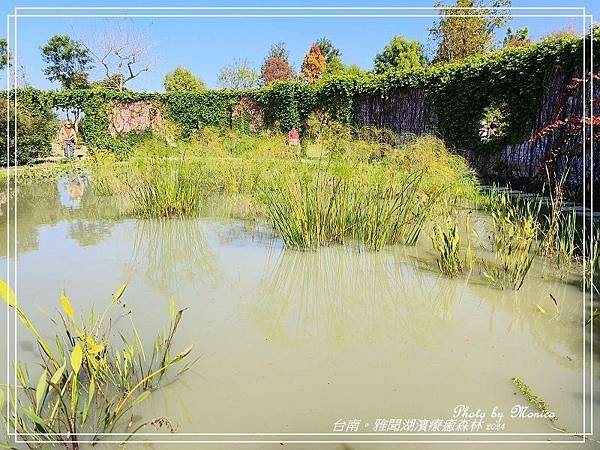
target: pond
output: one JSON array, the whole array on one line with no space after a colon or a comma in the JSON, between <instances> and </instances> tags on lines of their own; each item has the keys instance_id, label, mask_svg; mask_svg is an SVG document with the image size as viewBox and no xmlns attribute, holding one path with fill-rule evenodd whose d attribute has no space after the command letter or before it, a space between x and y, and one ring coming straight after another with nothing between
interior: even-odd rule
<instances>
[{"instance_id":1,"label":"pond","mask_svg":"<svg viewBox=\"0 0 600 450\"><path fill-rule=\"evenodd\" d=\"M121 283L128 282L123 309L132 311L142 341L150 345L156 331L167 322L170 298L186 310L177 339L181 346L193 344L198 361L180 380L149 396L140 412L148 417L167 416L181 433L332 433L336 423L360 420L357 432L368 433L383 419L450 419L459 404L488 414L495 409L504 412L501 430L473 430L512 433L558 433L545 418L510 418L511 407L529 405L510 381L518 376L556 412L558 426L581 432L583 387L582 292L576 275L561 280L549 275L543 263L537 261L521 290L499 290L473 277L446 278L437 269L428 237L423 235L416 247L388 246L377 252L361 250L352 245L327 247L314 251L287 251L269 226L259 221L228 220L205 215L198 219L132 219L121 216L114 199L95 197L86 178L27 183L19 187L17 215L17 248L18 298L44 334L45 312L56 313L59 293L65 289L77 313L104 306ZM26 329L18 327L18 361L35 361L35 351ZM3 241L2 260L7 263L7 248ZM352 444L339 448L371 448ZM6 234L6 224L1 223L0 232ZM558 300L556 312L550 296ZM260 443L246 448L266 448ZM357 435L347 439L373 438ZM134 439L152 439L142 434Z\"/></svg>"}]
</instances>

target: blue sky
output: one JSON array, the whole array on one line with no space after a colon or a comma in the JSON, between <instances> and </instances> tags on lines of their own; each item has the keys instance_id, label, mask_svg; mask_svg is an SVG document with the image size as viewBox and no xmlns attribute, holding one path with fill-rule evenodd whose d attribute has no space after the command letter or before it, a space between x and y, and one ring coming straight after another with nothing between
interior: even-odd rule
<instances>
[{"instance_id":1,"label":"blue sky","mask_svg":"<svg viewBox=\"0 0 600 450\"><path fill-rule=\"evenodd\" d=\"M314 41L321 37L328 37L341 49L343 61L347 64L356 64L365 69L371 69L374 55L396 34L419 40L429 52L434 50L428 40L428 30L436 18L356 18L316 18L235 18L199 17L105 18L96 16L91 18L71 17L19 17L18 22L18 63L24 65L26 78L31 85L42 88L59 87L45 79L39 48L54 34L68 34L91 43L99 35L118 26L136 35L144 36L151 48L152 69L133 81L131 87L138 90L161 91L164 73L178 66L186 67L212 87L216 86L219 69L236 58L247 59L258 69L273 42L284 41L289 49L290 59L296 69L300 66L303 56ZM188 1L180 0L176 6L392 6L419 7L432 6L435 1L343 1L337 0L304 2L300 1ZM125 1L112 0L98 1L11 1L2 3L1 9L5 16L12 13L14 7L35 6L157 6L172 6L176 3L165 0ZM536 17L518 18L514 17L509 25L513 28L527 26L534 39L548 32L568 26L582 27L582 19L562 17L542 18ZM600 17L600 2L596 0L513 0L513 7L587 7L587 13ZM218 14L260 13L293 14L293 11L195 11L195 13ZM513 11L517 14L576 14L576 11L539 11ZM187 14L191 11L142 11L135 13ZM65 14L69 11L28 11L32 14ZM394 13L430 14L434 11L413 10ZM92 71L92 79L101 77L100 71ZM501 40L506 31L500 29L496 39ZM107 14L122 13L127 11L103 11ZM1 33L6 37L6 19ZM330 13L350 13L347 11L326 11ZM97 11L77 11L96 15ZM29 13L21 9L19 15Z\"/></svg>"}]
</instances>

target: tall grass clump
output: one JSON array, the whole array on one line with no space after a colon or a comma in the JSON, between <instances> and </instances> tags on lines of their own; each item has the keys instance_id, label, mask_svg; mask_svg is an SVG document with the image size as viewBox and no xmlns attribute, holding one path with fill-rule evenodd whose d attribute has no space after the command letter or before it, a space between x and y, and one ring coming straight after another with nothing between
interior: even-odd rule
<instances>
[{"instance_id":1,"label":"tall grass clump","mask_svg":"<svg viewBox=\"0 0 600 450\"><path fill-rule=\"evenodd\" d=\"M125 435L125 441L146 425L167 425L171 422L163 416L148 421L134 417L135 408L161 386L160 382L171 367L177 365L189 355L192 347L173 355L174 338L184 310L177 310L172 302L170 309L170 326L156 336L151 351L143 347L130 313L119 313L122 319L126 316L131 326L129 333L115 329L114 318L110 318L111 310L122 304L122 296L127 286L121 287L101 314L97 316L91 309L86 318L79 319L68 297L63 293L60 297L62 312L53 322L57 328L54 339L46 340L19 306L14 293L5 281L0 281L0 294L4 302L16 310L21 321L32 334L39 350L37 364L42 369L32 374L24 364L16 367L17 383L17 395L9 398L14 413L7 418L11 428L31 441L38 441L42 447L54 441L65 441L64 448L75 450L80 446L78 433L86 433L86 440L100 441L102 433L111 433L118 430ZM178 374L187 369L188 365L181 368Z\"/></svg>"},{"instance_id":2,"label":"tall grass clump","mask_svg":"<svg viewBox=\"0 0 600 450\"><path fill-rule=\"evenodd\" d=\"M515 290L520 289L527 275L540 248L537 239L540 228L537 218L539 211L539 203L536 210L531 204L521 205L512 204L507 194L502 194L492 212L493 230L491 238L493 250L495 254L495 265L486 264L482 273L485 278L493 284L502 287L510 287Z\"/></svg>"},{"instance_id":3,"label":"tall grass clump","mask_svg":"<svg viewBox=\"0 0 600 450\"><path fill-rule=\"evenodd\" d=\"M128 196L130 200L133 213L143 217L158 217L162 218L179 217L188 217L197 215L201 207L203 188L202 163L189 161L183 156L171 158L153 157L138 161L126 181Z\"/></svg>"},{"instance_id":4,"label":"tall grass clump","mask_svg":"<svg viewBox=\"0 0 600 450\"><path fill-rule=\"evenodd\" d=\"M352 206L347 204L355 199L349 195L348 186L340 180L320 174L316 176L282 183L277 187L265 190L261 197L266 209L268 217L288 248L305 249L314 249L329 243L343 243L348 232L347 211Z\"/></svg>"},{"instance_id":5,"label":"tall grass clump","mask_svg":"<svg viewBox=\"0 0 600 450\"><path fill-rule=\"evenodd\" d=\"M433 192L443 189L447 197L451 197L455 201L465 201L475 199L479 192L477 178L475 172L469 165L464 157L451 153L442 140L436 137L426 135L406 141L402 146L395 149L390 153L389 160L401 170L410 171L423 171L423 183L421 188L426 191Z\"/></svg>"},{"instance_id":6,"label":"tall grass clump","mask_svg":"<svg viewBox=\"0 0 600 450\"><path fill-rule=\"evenodd\" d=\"M577 238L578 232L576 220L576 215L574 209L569 213L563 212L564 200L563 186L565 174L561 180L556 185L553 191L550 191L550 207L549 211L545 216L546 225L545 234L542 250L543 254L549 258L553 258L556 263L557 270L561 277L564 277L568 270L578 258L581 251ZM547 178L551 179L549 173Z\"/></svg>"},{"instance_id":7,"label":"tall grass clump","mask_svg":"<svg viewBox=\"0 0 600 450\"><path fill-rule=\"evenodd\" d=\"M375 181L333 174L326 171L308 172L302 177L292 176L263 191L261 198L268 217L282 238L286 247L301 249L313 249L332 243L343 243L348 239L353 239L369 249L378 250L387 244L399 243L414 244L418 238L431 207L431 197L420 195L418 191L422 176L417 172Z\"/></svg>"},{"instance_id":8,"label":"tall grass clump","mask_svg":"<svg viewBox=\"0 0 600 450\"><path fill-rule=\"evenodd\" d=\"M437 254L437 262L441 272L451 277L456 275L463 270L460 254L460 239L456 223L450 219L446 219L443 228L439 223L434 224L431 238L433 247Z\"/></svg>"},{"instance_id":9,"label":"tall grass clump","mask_svg":"<svg viewBox=\"0 0 600 450\"><path fill-rule=\"evenodd\" d=\"M348 222L352 224L352 237L360 242L370 249L378 250L387 244L403 243L407 245L414 245L417 241L431 210L433 196L424 196L418 191L423 177L421 172L414 172L401 177L390 179L383 183L363 189L359 188L352 191L355 198L356 207L348 211L349 217Z\"/></svg>"}]
</instances>

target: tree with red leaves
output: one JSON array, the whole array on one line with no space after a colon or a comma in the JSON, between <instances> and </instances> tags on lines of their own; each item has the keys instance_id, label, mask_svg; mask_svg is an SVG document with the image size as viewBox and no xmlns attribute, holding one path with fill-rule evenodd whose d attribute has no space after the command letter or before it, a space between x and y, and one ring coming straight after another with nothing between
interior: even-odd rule
<instances>
[{"instance_id":1,"label":"tree with red leaves","mask_svg":"<svg viewBox=\"0 0 600 450\"><path fill-rule=\"evenodd\" d=\"M263 85L267 85L277 80L291 79L294 75L293 69L289 63L287 50L284 43L281 42L273 45L262 66L261 71Z\"/></svg>"},{"instance_id":2,"label":"tree with red leaves","mask_svg":"<svg viewBox=\"0 0 600 450\"><path fill-rule=\"evenodd\" d=\"M552 146L540 168L541 175L546 172L551 189L559 188L556 176L557 163L561 160L565 162L564 174L568 172L574 159L582 153L584 143L588 144L592 140L596 141L600 140L600 116L580 115L565 115L565 107L572 98L581 97L584 84L584 78L574 77L561 94L551 115L551 123L537 131L530 137L529 142L534 142L551 135L555 138ZM590 80L600 80L600 73L588 73L585 78L585 82L589 85ZM600 107L600 99L592 99L592 108ZM583 134L584 124L586 128L585 137Z\"/></svg>"}]
</instances>

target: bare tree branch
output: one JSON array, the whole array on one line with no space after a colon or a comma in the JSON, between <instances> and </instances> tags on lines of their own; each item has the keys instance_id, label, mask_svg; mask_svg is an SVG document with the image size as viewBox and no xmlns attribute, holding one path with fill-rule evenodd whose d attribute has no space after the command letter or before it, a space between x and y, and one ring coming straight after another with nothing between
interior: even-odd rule
<instances>
[{"instance_id":1,"label":"bare tree branch","mask_svg":"<svg viewBox=\"0 0 600 450\"><path fill-rule=\"evenodd\" d=\"M118 90L124 89L127 83L144 73L150 71L153 64L152 47L146 35L135 29L130 22L118 22L117 24L100 32L95 38L93 45L84 44L87 49L103 70L105 78L118 80Z\"/></svg>"}]
</instances>

